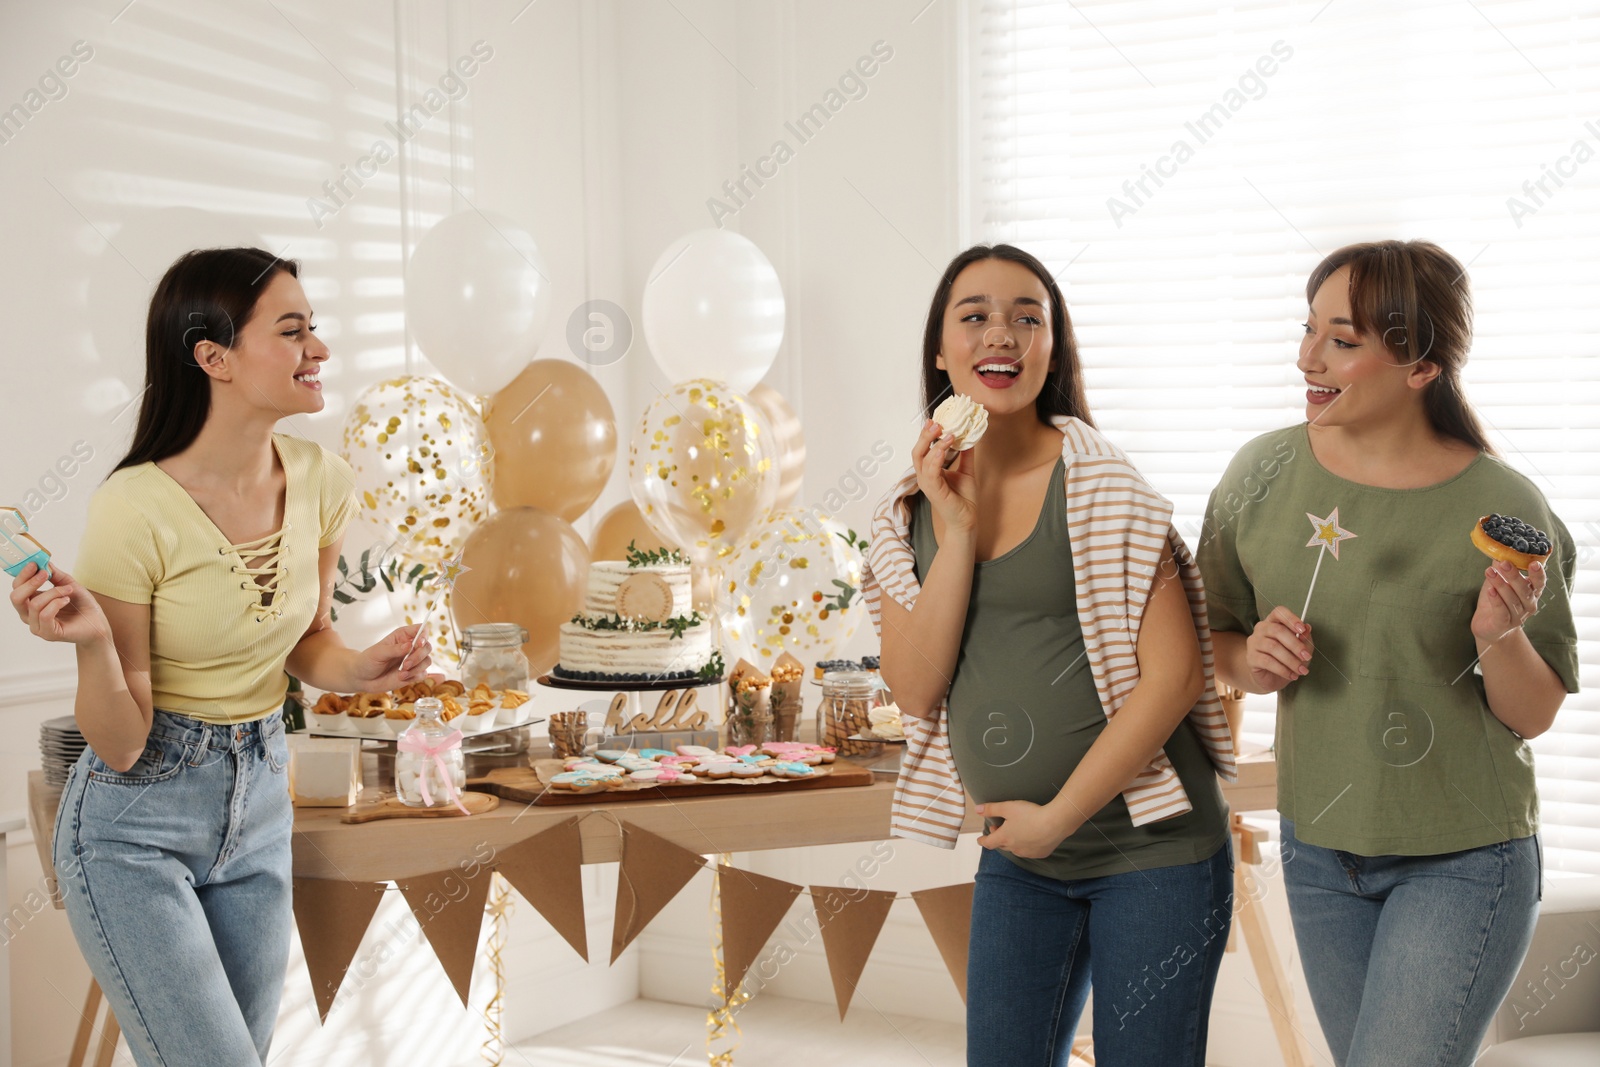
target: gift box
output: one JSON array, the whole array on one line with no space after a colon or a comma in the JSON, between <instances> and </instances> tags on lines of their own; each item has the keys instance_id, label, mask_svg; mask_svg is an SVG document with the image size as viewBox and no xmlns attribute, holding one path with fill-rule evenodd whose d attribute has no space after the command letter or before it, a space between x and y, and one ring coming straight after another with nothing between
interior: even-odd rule
<instances>
[{"instance_id":1,"label":"gift box","mask_svg":"<svg viewBox=\"0 0 1600 1067\"><path fill-rule=\"evenodd\" d=\"M289 785L294 805L300 807L347 807L354 804L361 790L360 753L360 739L313 737L297 733L288 735L289 757Z\"/></svg>"}]
</instances>

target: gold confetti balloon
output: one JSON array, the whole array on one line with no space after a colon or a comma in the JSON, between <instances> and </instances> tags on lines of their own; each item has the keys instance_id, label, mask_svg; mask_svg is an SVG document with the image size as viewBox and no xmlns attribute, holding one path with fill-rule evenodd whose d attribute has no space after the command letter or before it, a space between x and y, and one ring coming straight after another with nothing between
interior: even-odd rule
<instances>
[{"instance_id":1,"label":"gold confetti balloon","mask_svg":"<svg viewBox=\"0 0 1600 1067\"><path fill-rule=\"evenodd\" d=\"M647 522L667 544L680 545L696 563L711 564L726 560L740 540L760 526L775 502L779 481L776 440L764 412L750 400L717 381L696 379L676 385L650 402L629 446L629 483L632 497Z\"/></svg>"},{"instance_id":2,"label":"gold confetti balloon","mask_svg":"<svg viewBox=\"0 0 1600 1067\"><path fill-rule=\"evenodd\" d=\"M741 657L764 665L785 651L805 661L825 658L854 633L864 613L860 593L862 564L860 553L846 540L846 532L838 524L804 507L776 511L754 535L741 542L725 566L725 595L722 622L723 644L730 658Z\"/></svg>"},{"instance_id":3,"label":"gold confetti balloon","mask_svg":"<svg viewBox=\"0 0 1600 1067\"><path fill-rule=\"evenodd\" d=\"M375 384L359 396L344 422L341 453L354 470L362 518L375 525L381 542L408 559L431 564L453 556L470 531L489 514L492 452L485 424L469 398L439 378L403 376Z\"/></svg>"}]
</instances>

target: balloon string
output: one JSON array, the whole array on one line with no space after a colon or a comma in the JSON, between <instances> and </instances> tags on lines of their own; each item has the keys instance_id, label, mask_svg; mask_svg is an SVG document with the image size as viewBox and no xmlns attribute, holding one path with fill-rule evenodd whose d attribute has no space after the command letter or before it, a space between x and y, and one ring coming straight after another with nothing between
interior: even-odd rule
<instances>
[{"instance_id":1,"label":"balloon string","mask_svg":"<svg viewBox=\"0 0 1600 1067\"><path fill-rule=\"evenodd\" d=\"M487 1035L480 1054L493 1067L500 1067L504 1062L504 1048L502 1026L505 983L505 971L502 953L507 941L508 921L513 905L508 882L497 872L492 872L492 888L489 907L492 923L491 933L486 943L485 949L493 979L493 994L483 1009Z\"/></svg>"},{"instance_id":2,"label":"balloon string","mask_svg":"<svg viewBox=\"0 0 1600 1067\"><path fill-rule=\"evenodd\" d=\"M710 900L712 952L714 975L711 991L713 1006L707 1016L707 1051L709 1067L733 1067L735 1052L739 1046L742 1030L735 1017L735 1011L751 999L742 982L737 989L729 989L724 957L720 880L719 876L714 878ZM718 856L720 866L731 866L732 856L727 852Z\"/></svg>"}]
</instances>

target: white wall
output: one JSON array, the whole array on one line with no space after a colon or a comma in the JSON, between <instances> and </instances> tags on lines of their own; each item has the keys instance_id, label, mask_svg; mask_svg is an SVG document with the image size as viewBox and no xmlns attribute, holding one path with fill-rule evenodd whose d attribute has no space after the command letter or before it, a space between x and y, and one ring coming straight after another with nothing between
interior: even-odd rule
<instances>
[{"instance_id":1,"label":"white wall","mask_svg":"<svg viewBox=\"0 0 1600 1067\"><path fill-rule=\"evenodd\" d=\"M80 39L94 54L0 151L0 184L10 255L0 261L0 310L10 330L3 358L14 388L34 392L9 406L0 501L46 491L34 529L70 568L91 492L125 448L142 379L141 318L153 281L186 248L249 241L297 259L335 358L325 371L327 410L291 428L332 447L353 396L382 377L428 365L403 332L403 254L438 217L470 206L509 214L536 235L557 290L542 356L566 356L566 318L587 299L613 299L635 316L635 347L623 361L594 371L611 396L623 432L665 381L636 327L643 281L661 249L680 234L713 224L706 202L784 138L795 155L725 223L757 241L778 269L788 301L789 329L770 380L803 416L809 459L802 498L863 530L872 503L905 466L918 415L917 368L922 319L940 268L961 246L957 136L958 4L777 0L550 0L489 3L353 0L344 4L140 1L118 15L118 4L75 2L0 8L0 108L11 106ZM616 968L605 967L615 873L607 867L586 873L594 964L585 966L525 903L513 918L506 1033L514 1040L637 994L700 1004L708 987L704 877L691 885ZM478 1039L435 963L420 951L385 969L317 1029L303 970L292 969L278 1043L287 1061L468 1062ZM15 1062L30 1067L62 1063L87 977L60 912L31 919L12 944ZM0 628L0 811L20 810L40 720L72 711L71 654L30 639L15 625ZM858 1006L949 1018L960 1005L911 903L898 904L867 969ZM457 101L319 229L305 202L386 134L382 123L411 103L478 39L495 50ZM971 842L952 854L899 843L878 885L906 889L963 881L977 865ZM853 99L802 145L787 128L879 42L892 51ZM798 881L832 881L865 845L740 857L741 864ZM825 967L813 944L772 983L782 995L831 1000ZM1223 996L1240 1050L1271 1046L1258 998ZM9 860L14 902L40 878L31 841L15 835ZM90 462L53 481L52 466L81 439L94 451ZM622 463L593 514L627 497ZM388 901L357 961L367 958L398 905ZM440 1045L418 1037L427 1019L441 1020ZM358 627L370 634L388 623L381 608ZM869 462L876 441L894 450L888 464ZM864 626L849 651L874 650Z\"/></svg>"}]
</instances>

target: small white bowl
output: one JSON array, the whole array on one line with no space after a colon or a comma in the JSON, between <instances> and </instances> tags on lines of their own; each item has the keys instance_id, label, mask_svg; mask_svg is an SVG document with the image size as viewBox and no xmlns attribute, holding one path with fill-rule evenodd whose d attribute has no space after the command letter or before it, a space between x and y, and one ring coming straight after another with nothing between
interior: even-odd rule
<instances>
[{"instance_id":1,"label":"small white bowl","mask_svg":"<svg viewBox=\"0 0 1600 1067\"><path fill-rule=\"evenodd\" d=\"M492 709L483 713L475 715L469 712L459 717L454 721L460 724L464 734L479 734L498 727L498 709Z\"/></svg>"},{"instance_id":2,"label":"small white bowl","mask_svg":"<svg viewBox=\"0 0 1600 1067\"><path fill-rule=\"evenodd\" d=\"M322 732L330 732L347 733L352 731L349 718L343 713L328 713L308 712L313 728Z\"/></svg>"},{"instance_id":3,"label":"small white bowl","mask_svg":"<svg viewBox=\"0 0 1600 1067\"><path fill-rule=\"evenodd\" d=\"M366 717L356 717L351 720L355 725L358 732L364 735L376 737L387 737L392 736L388 728L386 716L381 715Z\"/></svg>"}]
</instances>

